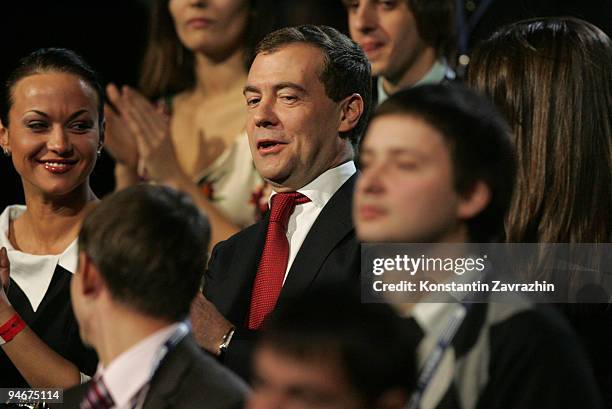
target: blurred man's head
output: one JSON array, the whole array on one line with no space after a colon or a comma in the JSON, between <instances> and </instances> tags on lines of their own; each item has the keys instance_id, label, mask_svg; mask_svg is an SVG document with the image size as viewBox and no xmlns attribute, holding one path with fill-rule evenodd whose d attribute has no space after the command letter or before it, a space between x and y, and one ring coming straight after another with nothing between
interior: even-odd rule
<instances>
[{"instance_id":1,"label":"blurred man's head","mask_svg":"<svg viewBox=\"0 0 612 409\"><path fill-rule=\"evenodd\" d=\"M251 150L255 165L260 173L278 191L299 189L326 171L353 158L352 144L356 144L365 128L371 97L371 84L369 63L362 50L348 38L332 28L323 26L300 26L281 29L266 36L257 47L256 56L250 70L244 92L248 108L247 127Z\"/></svg>"},{"instance_id":2,"label":"blurred man's head","mask_svg":"<svg viewBox=\"0 0 612 409\"><path fill-rule=\"evenodd\" d=\"M343 0L347 9L351 36L364 50L372 65L372 75L381 76L393 84L405 82L409 86L421 79L429 70L437 59L451 56L454 42L454 0L393 0L389 1L373 0Z\"/></svg>"},{"instance_id":3,"label":"blurred man's head","mask_svg":"<svg viewBox=\"0 0 612 409\"><path fill-rule=\"evenodd\" d=\"M182 320L188 315L191 303L199 287L205 266L209 232L209 225L187 195L162 186L137 185L113 194L101 201L85 220L79 236L79 269L72 279L71 292L74 310L79 323L84 340L91 342L89 335L90 329L98 324L100 308L112 305L127 312L151 319L170 323Z\"/></svg>"},{"instance_id":4,"label":"blurred man's head","mask_svg":"<svg viewBox=\"0 0 612 409\"><path fill-rule=\"evenodd\" d=\"M361 304L358 296L347 295L347 289L337 289L314 294L310 297L299 301L273 318L268 324L259 342L254 355L254 391L248 409L289 409L296 408L329 409L402 408L414 381L413 342L402 327L399 319L388 305L380 304Z\"/></svg>"},{"instance_id":5,"label":"blurred man's head","mask_svg":"<svg viewBox=\"0 0 612 409\"><path fill-rule=\"evenodd\" d=\"M375 111L364 138L360 155L361 173L355 192L354 209L355 226L360 240L370 242L408 242L419 243L442 242L487 242L499 240L503 237L503 220L510 201L515 172L514 152L507 126L501 117L487 101L462 86L431 85L398 92Z\"/></svg>"}]
</instances>

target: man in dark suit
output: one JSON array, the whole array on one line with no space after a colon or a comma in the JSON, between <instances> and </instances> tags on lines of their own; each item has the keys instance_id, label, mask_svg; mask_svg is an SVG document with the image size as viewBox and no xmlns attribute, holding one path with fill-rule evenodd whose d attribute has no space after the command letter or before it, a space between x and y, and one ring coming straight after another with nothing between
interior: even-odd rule
<instances>
[{"instance_id":1,"label":"man in dark suit","mask_svg":"<svg viewBox=\"0 0 612 409\"><path fill-rule=\"evenodd\" d=\"M170 407L193 408L228 408L241 407L248 388L241 380L200 349L190 333L189 325L184 322L199 286L204 268L209 231L208 224L188 197L169 188L140 185L115 193L101 202L88 216L79 235L79 266L71 285L72 302L83 340L94 348L99 355L100 365L92 381L65 392L63 407L100 408L114 408L136 407L150 409Z\"/></svg>"},{"instance_id":2,"label":"man in dark suit","mask_svg":"<svg viewBox=\"0 0 612 409\"><path fill-rule=\"evenodd\" d=\"M257 333L269 314L315 288L332 283L358 283L360 252L351 221L351 199L356 171L353 159L355 146L366 124L371 90L369 64L361 49L349 39L332 28L321 26L301 26L282 29L268 35L258 46L244 91L248 109L247 130L254 163L259 172L272 186L271 210L264 220L246 229L215 247L205 278L204 296L194 302L191 316L200 344L213 354L218 355L231 368L247 379L252 346Z\"/></svg>"}]
</instances>

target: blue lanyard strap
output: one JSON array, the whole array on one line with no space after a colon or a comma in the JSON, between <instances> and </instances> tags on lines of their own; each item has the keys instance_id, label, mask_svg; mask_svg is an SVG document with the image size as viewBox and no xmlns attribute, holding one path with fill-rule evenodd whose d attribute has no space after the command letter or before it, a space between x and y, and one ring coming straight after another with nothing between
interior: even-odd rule
<instances>
[{"instance_id":1,"label":"blue lanyard strap","mask_svg":"<svg viewBox=\"0 0 612 409\"><path fill-rule=\"evenodd\" d=\"M419 375L416 388L404 409L419 409L421 399L442 360L444 353L452 341L469 310L470 304L462 304L462 307L453 312L447 324L439 338L433 351L428 356Z\"/></svg>"}]
</instances>

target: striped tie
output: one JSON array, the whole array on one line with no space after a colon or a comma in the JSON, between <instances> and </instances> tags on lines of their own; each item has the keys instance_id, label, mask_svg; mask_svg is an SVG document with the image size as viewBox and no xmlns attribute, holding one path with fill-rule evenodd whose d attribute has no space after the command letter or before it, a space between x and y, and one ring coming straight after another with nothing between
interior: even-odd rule
<instances>
[{"instance_id":1,"label":"striped tie","mask_svg":"<svg viewBox=\"0 0 612 409\"><path fill-rule=\"evenodd\" d=\"M114 407L114 402L101 377L99 377L92 380L91 384L80 405L80 409L109 409Z\"/></svg>"}]
</instances>

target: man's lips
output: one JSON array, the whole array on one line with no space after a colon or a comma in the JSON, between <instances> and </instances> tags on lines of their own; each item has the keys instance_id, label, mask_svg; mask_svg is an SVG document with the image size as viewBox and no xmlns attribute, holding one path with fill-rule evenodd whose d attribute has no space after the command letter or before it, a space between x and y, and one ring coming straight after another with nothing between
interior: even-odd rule
<instances>
[{"instance_id":1,"label":"man's lips","mask_svg":"<svg viewBox=\"0 0 612 409\"><path fill-rule=\"evenodd\" d=\"M368 221L373 220L383 216L387 213L383 208L375 206L369 205L363 205L358 207L358 214L361 220Z\"/></svg>"},{"instance_id":2,"label":"man's lips","mask_svg":"<svg viewBox=\"0 0 612 409\"><path fill-rule=\"evenodd\" d=\"M376 51L377 51L384 46L384 43L383 43L379 41L366 41L359 44L365 53L372 53Z\"/></svg>"},{"instance_id":3,"label":"man's lips","mask_svg":"<svg viewBox=\"0 0 612 409\"><path fill-rule=\"evenodd\" d=\"M59 159L42 159L37 161L44 166L46 170L54 174L60 174L65 173L73 169L77 162L77 160Z\"/></svg>"},{"instance_id":4,"label":"man's lips","mask_svg":"<svg viewBox=\"0 0 612 409\"><path fill-rule=\"evenodd\" d=\"M269 139L262 139L257 141L257 151L263 155L277 153L281 151L287 143L283 141L279 140Z\"/></svg>"}]
</instances>

